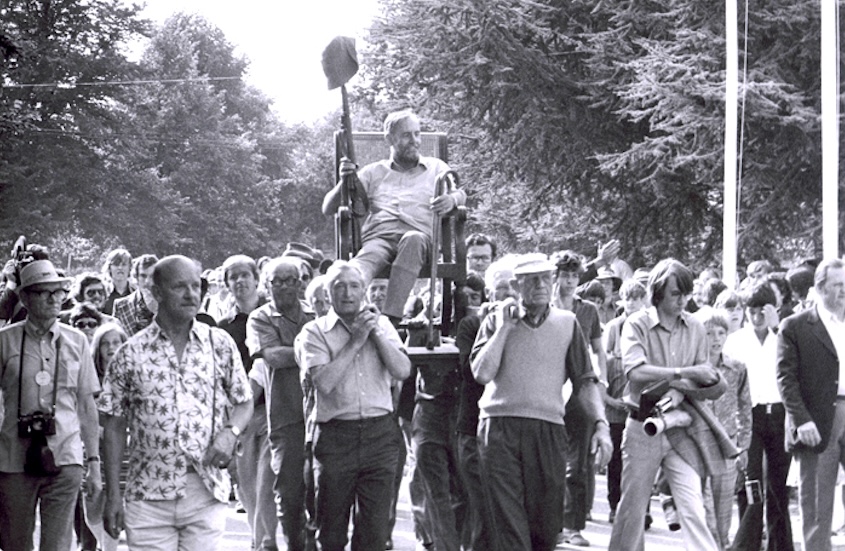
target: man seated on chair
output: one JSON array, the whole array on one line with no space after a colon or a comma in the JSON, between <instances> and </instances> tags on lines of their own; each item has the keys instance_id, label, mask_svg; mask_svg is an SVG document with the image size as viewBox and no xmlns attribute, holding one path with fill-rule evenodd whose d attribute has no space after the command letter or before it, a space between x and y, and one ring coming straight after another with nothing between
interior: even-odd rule
<instances>
[{"instance_id":1,"label":"man seated on chair","mask_svg":"<svg viewBox=\"0 0 845 551\"><path fill-rule=\"evenodd\" d=\"M390 158L367 165L358 172L357 193L368 206L368 213L362 225L362 247L351 262L362 271L366 285L387 267L392 266L383 312L396 324L402 317L404 305L424 263L431 257L432 214L445 215L466 202L466 192L459 190L434 198L437 176L450 168L440 159L420 156L420 119L409 109L388 114L384 123L384 136L390 147ZM324 198L322 209L326 215L335 213L340 205L341 183L337 184ZM355 172L358 167L347 158L342 158L339 171L341 179Z\"/></svg>"}]
</instances>

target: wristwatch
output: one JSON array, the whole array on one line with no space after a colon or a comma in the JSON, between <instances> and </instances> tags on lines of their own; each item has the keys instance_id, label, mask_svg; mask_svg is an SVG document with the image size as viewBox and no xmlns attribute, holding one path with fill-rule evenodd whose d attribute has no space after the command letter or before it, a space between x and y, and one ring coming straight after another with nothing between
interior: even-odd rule
<instances>
[{"instance_id":1,"label":"wristwatch","mask_svg":"<svg viewBox=\"0 0 845 551\"><path fill-rule=\"evenodd\" d=\"M681 369L678 367L676 367L674 371L674 379L680 379L682 378Z\"/></svg>"},{"instance_id":2,"label":"wristwatch","mask_svg":"<svg viewBox=\"0 0 845 551\"><path fill-rule=\"evenodd\" d=\"M237 437L241 436L241 432L240 428L234 425L226 425L226 427L224 428L230 429L233 434Z\"/></svg>"}]
</instances>

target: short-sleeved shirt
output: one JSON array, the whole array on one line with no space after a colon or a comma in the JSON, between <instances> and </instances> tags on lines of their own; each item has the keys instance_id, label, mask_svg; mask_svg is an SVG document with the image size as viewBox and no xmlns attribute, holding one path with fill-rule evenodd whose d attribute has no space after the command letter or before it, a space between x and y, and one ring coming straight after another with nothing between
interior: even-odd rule
<instances>
[{"instance_id":1,"label":"short-sleeved shirt","mask_svg":"<svg viewBox=\"0 0 845 551\"><path fill-rule=\"evenodd\" d=\"M344 366L348 375L333 389L329 390L324 387L320 375L320 368L333 361L351 338L351 330L332 308L327 315L309 322L297 338L295 346L297 361L303 370L309 370L315 389L316 422L321 423L333 420L356 420L381 416L393 412L393 404L391 390L393 379L387 367L382 361L375 344L370 339L359 349L350 366ZM387 317L379 316L376 331L382 331L386 338L398 348L404 350L401 339Z\"/></svg>"},{"instance_id":2,"label":"short-sleeved shirt","mask_svg":"<svg viewBox=\"0 0 845 551\"><path fill-rule=\"evenodd\" d=\"M704 325L687 312L682 312L674 327L670 329L661 324L655 306L630 315L623 326L621 344L624 371L628 377L632 370L644 364L665 367L687 367L709 362L708 341ZM628 387L631 398L637 402L640 393L648 384L631 382Z\"/></svg>"},{"instance_id":3,"label":"short-sleeved shirt","mask_svg":"<svg viewBox=\"0 0 845 551\"><path fill-rule=\"evenodd\" d=\"M275 304L271 301L251 312L247 324L247 336L246 343L251 355L256 358L265 348L280 346L293 347L295 338L306 323L313 319L314 315L306 312L300 308L297 315L290 317L276 309ZM271 431L296 423L302 423L304 419L303 393L300 378L299 367L293 359L289 365L274 368L266 364L266 368L270 379L270 388L266 395L269 427Z\"/></svg>"},{"instance_id":4,"label":"short-sleeved shirt","mask_svg":"<svg viewBox=\"0 0 845 551\"><path fill-rule=\"evenodd\" d=\"M146 500L170 500L185 497L185 478L189 465L199 474L205 485L219 501L227 502L230 491L229 478L216 466L203 466L202 459L213 439L226 426L225 413L229 404L243 404L252 399L250 386L235 343L225 331L194 321L180 363L173 343L156 322L132 337L120 347L109 365L98 404L102 413L128 419L130 439L129 460L129 477L124 498L129 501Z\"/></svg>"},{"instance_id":5,"label":"short-sleeved shirt","mask_svg":"<svg viewBox=\"0 0 845 551\"><path fill-rule=\"evenodd\" d=\"M77 409L81 399L99 392L100 385L86 336L78 330L57 321L42 336L29 321L22 321L0 329L0 358L2 373L0 384L4 400L4 415L0 438L0 472L23 473L28 439L18 438L18 390L21 383L21 415L29 415L37 411L48 413L52 411L54 385L58 383L56 395L55 434L46 438L58 466L83 464L83 445ZM23 374L21 378L21 352L22 336L24 341ZM43 381L49 379L45 385L36 384L36 375ZM58 350L58 375L56 379L56 354Z\"/></svg>"},{"instance_id":6,"label":"short-sleeved shirt","mask_svg":"<svg viewBox=\"0 0 845 551\"><path fill-rule=\"evenodd\" d=\"M246 342L247 332L247 323L249 312L242 312L236 302L232 306L226 316L221 319L217 324L218 327L224 330L232 336L238 347L244 367L247 373L251 371L253 363L253 358L251 355ZM260 295L256 308L261 306L267 301Z\"/></svg>"},{"instance_id":7,"label":"short-sleeved shirt","mask_svg":"<svg viewBox=\"0 0 845 551\"><path fill-rule=\"evenodd\" d=\"M399 171L393 169L391 160L383 160L366 166L359 171L358 176L366 192L369 201L370 213L362 227L362 236L365 241L372 232L378 233L378 226L383 223L398 220L415 230L430 236L432 232L432 217L430 205L435 192L436 177L443 172L449 170L449 166L439 159L430 157L420 157L419 164L411 170ZM460 205L464 204L466 195L459 189L456 198Z\"/></svg>"}]
</instances>

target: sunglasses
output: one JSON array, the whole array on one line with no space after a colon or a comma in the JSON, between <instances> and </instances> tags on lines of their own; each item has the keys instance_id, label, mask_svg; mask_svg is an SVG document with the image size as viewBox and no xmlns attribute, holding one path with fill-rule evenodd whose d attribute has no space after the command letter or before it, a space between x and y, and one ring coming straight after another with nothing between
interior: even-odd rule
<instances>
[{"instance_id":1,"label":"sunglasses","mask_svg":"<svg viewBox=\"0 0 845 551\"><path fill-rule=\"evenodd\" d=\"M103 296L106 294L104 289L89 289L84 292L86 297Z\"/></svg>"},{"instance_id":2,"label":"sunglasses","mask_svg":"<svg viewBox=\"0 0 845 551\"><path fill-rule=\"evenodd\" d=\"M76 322L75 321L74 326L79 329L93 329L99 326L98 322L91 320L80 320Z\"/></svg>"}]
</instances>

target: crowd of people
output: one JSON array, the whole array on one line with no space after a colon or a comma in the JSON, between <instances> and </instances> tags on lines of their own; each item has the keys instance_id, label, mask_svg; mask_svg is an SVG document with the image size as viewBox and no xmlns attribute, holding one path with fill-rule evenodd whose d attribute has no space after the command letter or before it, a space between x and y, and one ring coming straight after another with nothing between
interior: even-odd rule
<instances>
[{"instance_id":1,"label":"crowd of people","mask_svg":"<svg viewBox=\"0 0 845 551\"><path fill-rule=\"evenodd\" d=\"M280 254L256 259L236 251L221 266L203 271L195 258L110 251L101 270L67 277L51 263L47 249L33 244L6 265L0 303L0 398L0 549L30 551L39 512L41 550L68 551L75 539L84 551L115 549L124 529L130 550L216 549L222 535L233 482L250 524L253 549L276 550L279 527L289 550L343 551L350 542L353 551L391 550L399 484L407 471L418 548L441 551L552 550L560 543L589 547L584 530L592 514L597 473L606 473L613 551L644 550L652 494L658 491L669 527L681 531L688 550L793 549L787 478L793 458L797 463L804 550L830 550L834 493L845 440L845 362L845 263L837 259L809 261L781 272L766 261L752 262L742 282L723 282L714 268L695 273L674 258L635 271L622 259L618 240L606 242L591 259L573 250L500 255L494 240L476 233L466 239L466 278L436 292L415 285L431 251L432 222L461 208L467 196L458 189L433 198L436 178L449 166L420 155L420 122L411 111L390 114L384 125L391 158L360 169L347 159L340 166L341 183L328 193L323 205L328 214L340 207L341 185L353 185L371 207L362 229L362 253L349 260L330 261L307 244L291 243ZM457 329L442 341L458 351L445 365L410 361L411 321L433 312ZM454 310L424 307L428 302L443 303L443 294L453 295ZM731 528L735 499L741 524Z\"/></svg>"}]
</instances>

